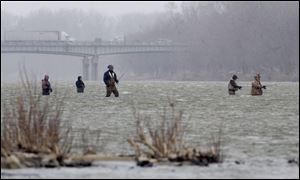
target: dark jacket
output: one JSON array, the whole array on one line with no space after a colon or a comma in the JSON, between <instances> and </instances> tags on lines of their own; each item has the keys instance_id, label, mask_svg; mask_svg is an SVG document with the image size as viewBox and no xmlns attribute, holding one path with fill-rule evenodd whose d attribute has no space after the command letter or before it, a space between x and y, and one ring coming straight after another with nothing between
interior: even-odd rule
<instances>
[{"instance_id":1,"label":"dark jacket","mask_svg":"<svg viewBox=\"0 0 300 180\"><path fill-rule=\"evenodd\" d=\"M52 92L52 90L50 82L45 80L44 78L42 81L42 94L45 95L50 95L50 92Z\"/></svg>"},{"instance_id":2,"label":"dark jacket","mask_svg":"<svg viewBox=\"0 0 300 180\"><path fill-rule=\"evenodd\" d=\"M111 77L110 72L109 70L105 72L103 78L103 80L107 87L110 86L115 85L114 82L118 83L119 82L117 78L117 76L115 72L112 72L112 76L114 77Z\"/></svg>"},{"instance_id":3,"label":"dark jacket","mask_svg":"<svg viewBox=\"0 0 300 180\"><path fill-rule=\"evenodd\" d=\"M78 79L76 82L77 92L79 93L83 93L84 91L85 85L82 80Z\"/></svg>"},{"instance_id":4,"label":"dark jacket","mask_svg":"<svg viewBox=\"0 0 300 180\"><path fill-rule=\"evenodd\" d=\"M234 89L235 90L240 88L242 86L238 86L235 81L235 80L232 79L229 81L230 85L234 88L230 88L230 89Z\"/></svg>"},{"instance_id":5,"label":"dark jacket","mask_svg":"<svg viewBox=\"0 0 300 180\"><path fill-rule=\"evenodd\" d=\"M233 91L233 92L237 91L237 90L242 88L242 87L237 85L235 81L236 80L231 79L228 85L228 91Z\"/></svg>"}]
</instances>

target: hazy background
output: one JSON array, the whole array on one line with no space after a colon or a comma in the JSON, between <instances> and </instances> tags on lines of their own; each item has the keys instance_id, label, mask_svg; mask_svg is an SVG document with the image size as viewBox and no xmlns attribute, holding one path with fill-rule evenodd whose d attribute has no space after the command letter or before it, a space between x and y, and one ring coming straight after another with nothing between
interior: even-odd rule
<instances>
[{"instance_id":1,"label":"hazy background","mask_svg":"<svg viewBox=\"0 0 300 180\"><path fill-rule=\"evenodd\" d=\"M145 79L158 80L193 80L197 81L216 80L229 80L234 73L239 75L240 80L252 80L254 73L261 72L263 81L299 81L299 2L172 2L157 1L139 2L103 2L29 2L11 2L1 1L1 40L6 30L54 30L65 31L79 41L84 40L94 40L97 36L105 40L110 40L117 36L125 36L127 42L148 41L155 41L159 39L167 39L175 42L193 45L189 53L178 53L169 55L157 54L149 54L104 56L100 57L99 68L99 80L109 64L114 64L116 72L120 74L126 73L122 80L141 80ZM19 65L25 64L28 70L35 73L40 79L46 73L50 75L50 80L54 81L67 80L75 80L78 75L82 73L81 58L65 56L26 54L1 54L1 82L18 80L18 69Z\"/></svg>"}]
</instances>

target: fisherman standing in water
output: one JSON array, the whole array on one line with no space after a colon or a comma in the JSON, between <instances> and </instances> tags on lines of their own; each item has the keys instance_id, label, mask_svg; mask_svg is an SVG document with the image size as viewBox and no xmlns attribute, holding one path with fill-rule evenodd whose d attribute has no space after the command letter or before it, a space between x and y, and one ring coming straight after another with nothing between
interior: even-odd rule
<instances>
[{"instance_id":1,"label":"fisherman standing in water","mask_svg":"<svg viewBox=\"0 0 300 180\"><path fill-rule=\"evenodd\" d=\"M235 91L237 91L237 90L242 88L242 86L238 86L235 81L239 78L235 75L233 75L231 80L229 82L228 87L228 91L229 95L235 95Z\"/></svg>"},{"instance_id":2,"label":"fisherman standing in water","mask_svg":"<svg viewBox=\"0 0 300 180\"><path fill-rule=\"evenodd\" d=\"M262 86L260 80L260 76L261 78L260 74L258 74L254 76L254 81L252 83L251 95L261 95L263 94L263 90L261 89L266 89L266 86Z\"/></svg>"},{"instance_id":3,"label":"fisherman standing in water","mask_svg":"<svg viewBox=\"0 0 300 180\"><path fill-rule=\"evenodd\" d=\"M82 80L82 77L80 76L78 76L78 80L76 81L77 93L83 93L84 91L85 85Z\"/></svg>"},{"instance_id":4,"label":"fisherman standing in water","mask_svg":"<svg viewBox=\"0 0 300 180\"><path fill-rule=\"evenodd\" d=\"M43 80L42 78L42 95L50 95L50 94L52 91L51 85L49 81L49 76L47 75L46 74Z\"/></svg>"},{"instance_id":5,"label":"fisherman standing in water","mask_svg":"<svg viewBox=\"0 0 300 180\"><path fill-rule=\"evenodd\" d=\"M114 84L119 82L117 78L117 76L115 72L113 70L114 67L111 65L109 65L108 68L109 70L104 73L104 75L103 80L106 86L106 97L110 97L111 93L112 93L116 96L114 97L119 97L119 93L116 87L116 84Z\"/></svg>"}]
</instances>

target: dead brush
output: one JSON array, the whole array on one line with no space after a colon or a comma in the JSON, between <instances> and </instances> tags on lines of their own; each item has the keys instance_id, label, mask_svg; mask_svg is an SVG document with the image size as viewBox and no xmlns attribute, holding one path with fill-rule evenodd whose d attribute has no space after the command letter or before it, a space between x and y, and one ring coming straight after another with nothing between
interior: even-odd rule
<instances>
[{"instance_id":1,"label":"dead brush","mask_svg":"<svg viewBox=\"0 0 300 180\"><path fill-rule=\"evenodd\" d=\"M63 102L64 99L60 99L57 97L42 97L40 87L39 89L37 81L29 80L27 73L25 70L21 77L21 86L18 93L8 103L3 105L3 115L1 119L1 151L9 152L22 151L30 153L53 153L59 156L63 156L69 152L72 144L71 127L69 124L63 130L62 126L64 123L62 122Z\"/></svg>"},{"instance_id":2,"label":"dead brush","mask_svg":"<svg viewBox=\"0 0 300 180\"><path fill-rule=\"evenodd\" d=\"M176 112L175 111L174 103L170 101L169 106L171 110L171 119L167 115L166 107L164 110L164 113L160 117L160 122L155 126L151 125L152 121L149 116L143 116L139 113L135 116L137 120L136 123L136 137L128 139L129 144L133 147L137 156L139 156L143 154L149 157L159 159L168 158L169 154L176 153L184 146L183 137L184 132L182 124L182 115L183 115L182 111Z\"/></svg>"},{"instance_id":3,"label":"dead brush","mask_svg":"<svg viewBox=\"0 0 300 180\"><path fill-rule=\"evenodd\" d=\"M184 139L184 134L186 130L186 126L183 121L183 111L175 111L175 103L169 101L169 108L172 112L168 114L165 107L163 114L160 117L159 123L155 126L150 116L143 116L139 113L135 115L136 121L136 135L127 140L128 142L135 152L136 157L138 162L138 165L145 164L149 165L150 161L138 157L145 157L149 159L155 159L158 161L163 161L168 160L174 162L179 162L188 161L193 164L202 165L208 165L208 163L218 163L223 161L223 157L221 147L221 127L216 139L212 137L210 145L204 150L199 150L193 147L189 147L185 144Z\"/></svg>"}]
</instances>

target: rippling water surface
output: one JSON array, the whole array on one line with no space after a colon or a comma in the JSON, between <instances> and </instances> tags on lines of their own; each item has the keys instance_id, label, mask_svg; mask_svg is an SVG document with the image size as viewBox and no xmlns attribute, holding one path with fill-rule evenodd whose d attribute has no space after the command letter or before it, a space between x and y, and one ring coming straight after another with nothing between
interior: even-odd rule
<instances>
[{"instance_id":1,"label":"rippling water surface","mask_svg":"<svg viewBox=\"0 0 300 180\"><path fill-rule=\"evenodd\" d=\"M90 82L86 82L86 89L84 94L76 94L73 83L58 83L53 85L58 93L67 92L63 120L70 120L74 129L88 128L91 131L100 129L101 132L100 137L101 142L97 149L105 153L128 154L133 153L125 140L135 132L135 120L133 114L134 110L151 116L154 124L162 113L164 108L168 106L168 98L176 100L176 109L184 111L184 121L187 125L186 138L187 143L196 146L205 145L210 137L218 132L219 127L222 127L222 133L224 153L227 161L232 161L237 160L258 162L262 161L265 163L278 159L299 158L299 83L266 83L267 87L263 96L250 96L250 82L239 82L243 87L242 91L238 91L236 96L229 96L227 93L227 82L161 82L155 81L151 82L122 82L117 86L120 93L120 98L111 97L105 98L105 88L102 83ZM1 89L1 103L14 95L15 85L9 84L2 84ZM74 135L79 137L78 133Z\"/></svg>"}]
</instances>

